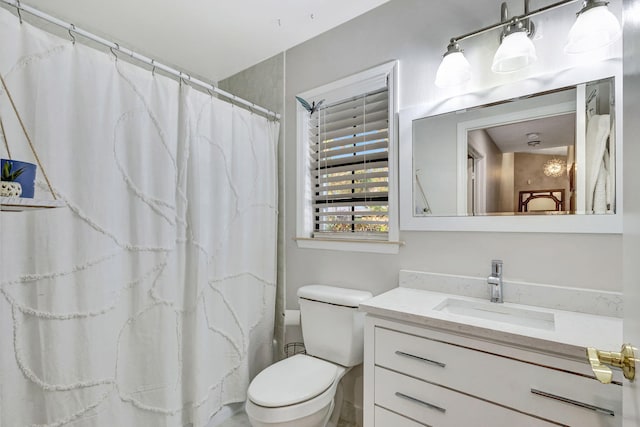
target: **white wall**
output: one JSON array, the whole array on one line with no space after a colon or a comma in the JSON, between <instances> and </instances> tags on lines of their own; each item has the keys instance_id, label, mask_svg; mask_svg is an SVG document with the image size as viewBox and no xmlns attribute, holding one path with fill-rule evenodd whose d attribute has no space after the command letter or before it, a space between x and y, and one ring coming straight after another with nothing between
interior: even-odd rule
<instances>
[{"instance_id":1,"label":"white wall","mask_svg":"<svg viewBox=\"0 0 640 427\"><path fill-rule=\"evenodd\" d=\"M505 264L504 274L507 279L596 289L621 290L622 243L620 235L439 232L401 232L401 240L407 242L398 255L385 255L337 252L298 248L295 242L295 181L288 178L296 176L295 115L294 95L382 63L396 59L400 60L400 108L428 102L438 102L452 94L433 85L436 70L449 38L497 22L499 18L499 2L484 0L465 2L464 7L418 0L393 0L388 3L329 32L287 51L285 69L285 143L286 243L287 307L297 308L296 291L300 286L310 283L323 283L371 290L375 295L397 286L398 269L412 269L445 273L483 276L489 273L491 258L502 258ZM528 70L505 77L496 76L490 72L490 63L498 42L497 33L490 33L462 43L476 74L467 89L473 91L528 77L566 69L579 61L562 54L562 45L580 4L575 4L541 15L537 20L539 38L535 40L540 61ZM522 2L508 3L514 14L522 13ZM619 16L621 3L614 0L610 6ZM532 8L547 5L533 1Z\"/></svg>"},{"instance_id":2,"label":"white wall","mask_svg":"<svg viewBox=\"0 0 640 427\"><path fill-rule=\"evenodd\" d=\"M457 126L459 119L456 114L445 114L440 116L426 118L414 121L413 128L413 137L414 167L419 178L433 216L448 216L457 214L457 165L458 161L457 144L442 144L441 141L457 141ZM426 207L422 197L418 192L417 186L414 182L414 194L415 206L421 209Z\"/></svg>"}]
</instances>

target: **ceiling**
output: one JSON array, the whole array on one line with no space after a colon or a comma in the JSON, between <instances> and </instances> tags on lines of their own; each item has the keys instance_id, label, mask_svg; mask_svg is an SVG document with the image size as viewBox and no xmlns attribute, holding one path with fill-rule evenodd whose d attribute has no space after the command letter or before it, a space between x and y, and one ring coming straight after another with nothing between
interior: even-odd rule
<instances>
[{"instance_id":1,"label":"ceiling","mask_svg":"<svg viewBox=\"0 0 640 427\"><path fill-rule=\"evenodd\" d=\"M495 144L503 153L516 152L534 152L539 154L566 155L566 147L575 143L575 113L571 113L553 116L511 124L497 126L485 129ZM527 141L539 141L540 143L532 147Z\"/></svg>"},{"instance_id":2,"label":"ceiling","mask_svg":"<svg viewBox=\"0 0 640 427\"><path fill-rule=\"evenodd\" d=\"M23 3L145 55L206 80L217 82L379 6L389 0L132 0L25 0Z\"/></svg>"}]
</instances>

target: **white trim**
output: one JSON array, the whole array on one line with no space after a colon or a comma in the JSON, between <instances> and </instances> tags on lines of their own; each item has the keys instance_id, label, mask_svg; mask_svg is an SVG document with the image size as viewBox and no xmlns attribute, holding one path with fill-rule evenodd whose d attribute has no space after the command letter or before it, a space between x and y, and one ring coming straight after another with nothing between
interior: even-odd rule
<instances>
[{"instance_id":1,"label":"white trim","mask_svg":"<svg viewBox=\"0 0 640 427\"><path fill-rule=\"evenodd\" d=\"M388 206L389 220L388 241L399 241L399 221L398 166L398 124L397 115L399 103L397 87L398 89L399 64L397 60L386 65L390 69L388 70L389 110L389 138L388 161L389 166L388 187L389 191L388 196Z\"/></svg>"},{"instance_id":2,"label":"white trim","mask_svg":"<svg viewBox=\"0 0 640 427\"><path fill-rule=\"evenodd\" d=\"M576 205L583 212L586 206L586 167L576 169L575 183L576 193ZM586 132L576 132L576 138L575 161L576 164L586 165ZM586 111L586 84L579 84L577 87L576 99L577 105L577 111ZM586 114L576 114L576 129L586 129Z\"/></svg>"},{"instance_id":3,"label":"white trim","mask_svg":"<svg viewBox=\"0 0 640 427\"><path fill-rule=\"evenodd\" d=\"M300 239L296 239L297 247L303 249L313 249L330 250L352 252L378 253L385 254L399 254L399 247L403 244L400 242L378 241L366 242L335 239L336 240L305 238Z\"/></svg>"},{"instance_id":4,"label":"white trim","mask_svg":"<svg viewBox=\"0 0 640 427\"><path fill-rule=\"evenodd\" d=\"M548 76L543 76L512 83L480 92L462 95L438 102L410 107L399 112L399 122L400 226L402 230L427 231L476 231L499 232L539 232L617 234L622 233L623 191L622 175L623 143L622 127L623 83L620 59L612 59L595 66L578 67ZM417 119L432 116L536 93L575 85L580 83L608 78L614 76L614 85L616 109L615 116L616 149L616 213L604 215L557 215L446 217L415 216L413 210L413 172L415 168L412 155L412 122Z\"/></svg>"},{"instance_id":5,"label":"white trim","mask_svg":"<svg viewBox=\"0 0 640 427\"><path fill-rule=\"evenodd\" d=\"M383 87L388 87L389 97L389 141L388 152L389 176L388 180L389 228L387 240L367 242L355 242L342 239L328 240L312 240L313 228L311 206L311 184L307 166L308 162L306 145L309 113L296 101L296 109L297 130L296 135L297 159L296 241L299 248L305 248L384 253L399 253L399 237L397 137L398 86L398 61L392 61L297 95L311 103L323 100L328 104Z\"/></svg>"},{"instance_id":6,"label":"white trim","mask_svg":"<svg viewBox=\"0 0 640 427\"><path fill-rule=\"evenodd\" d=\"M324 100L326 105L339 101L387 86L386 76L393 74L397 67L398 61L392 61L327 84L304 92L297 95L310 102Z\"/></svg>"},{"instance_id":7,"label":"white trim","mask_svg":"<svg viewBox=\"0 0 640 427\"><path fill-rule=\"evenodd\" d=\"M458 143L458 150L457 154L460 164L461 156L464 156L464 165L458 165L458 178L457 201L457 211L459 215L466 215L468 212L467 196L468 188L468 177L467 173L468 163L467 151L473 157L475 176L473 185L474 187L474 206L478 212L486 212L486 158L465 141L464 147ZM466 186L461 191L460 185ZM460 134L457 139L460 141Z\"/></svg>"}]
</instances>

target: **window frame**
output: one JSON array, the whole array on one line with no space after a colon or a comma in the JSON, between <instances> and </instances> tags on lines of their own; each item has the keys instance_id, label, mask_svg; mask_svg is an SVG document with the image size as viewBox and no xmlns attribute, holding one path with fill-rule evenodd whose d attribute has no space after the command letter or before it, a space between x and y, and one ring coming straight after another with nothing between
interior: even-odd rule
<instances>
[{"instance_id":1,"label":"window frame","mask_svg":"<svg viewBox=\"0 0 640 427\"><path fill-rule=\"evenodd\" d=\"M399 252L398 177L397 117L398 107L397 93L398 71L398 61L392 61L296 95L311 103L323 100L328 104L364 94L383 78L387 79L389 103L388 121L389 125L388 164L388 233L386 239L360 239L347 233L340 234L335 237L313 237L314 225L313 194L309 170L308 151L309 139L308 134L309 112L296 101L296 112L297 178L296 241L299 248L305 248L395 254Z\"/></svg>"}]
</instances>

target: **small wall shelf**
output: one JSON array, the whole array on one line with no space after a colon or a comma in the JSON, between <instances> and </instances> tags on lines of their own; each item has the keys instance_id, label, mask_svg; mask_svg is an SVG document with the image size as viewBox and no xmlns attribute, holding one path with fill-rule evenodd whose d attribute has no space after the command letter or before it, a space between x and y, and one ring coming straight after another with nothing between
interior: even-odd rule
<instances>
[{"instance_id":1,"label":"small wall shelf","mask_svg":"<svg viewBox=\"0 0 640 427\"><path fill-rule=\"evenodd\" d=\"M0 211L11 211L15 212L64 207L67 206L65 202L57 199L54 190L41 162L23 121L14 102L10 92L2 75L0 73L0 83L8 99L26 139L29 147L42 174L53 199L35 199L28 197L0 197ZM3 139L9 161L12 159L5 128L1 118L0 119L0 135ZM32 180L35 182L35 175ZM15 179L9 179L10 182Z\"/></svg>"},{"instance_id":2,"label":"small wall shelf","mask_svg":"<svg viewBox=\"0 0 640 427\"><path fill-rule=\"evenodd\" d=\"M22 211L29 211L33 210L57 208L64 207L66 206L65 202L61 200L38 199L14 197L0 197L0 211L11 211L15 212Z\"/></svg>"}]
</instances>

